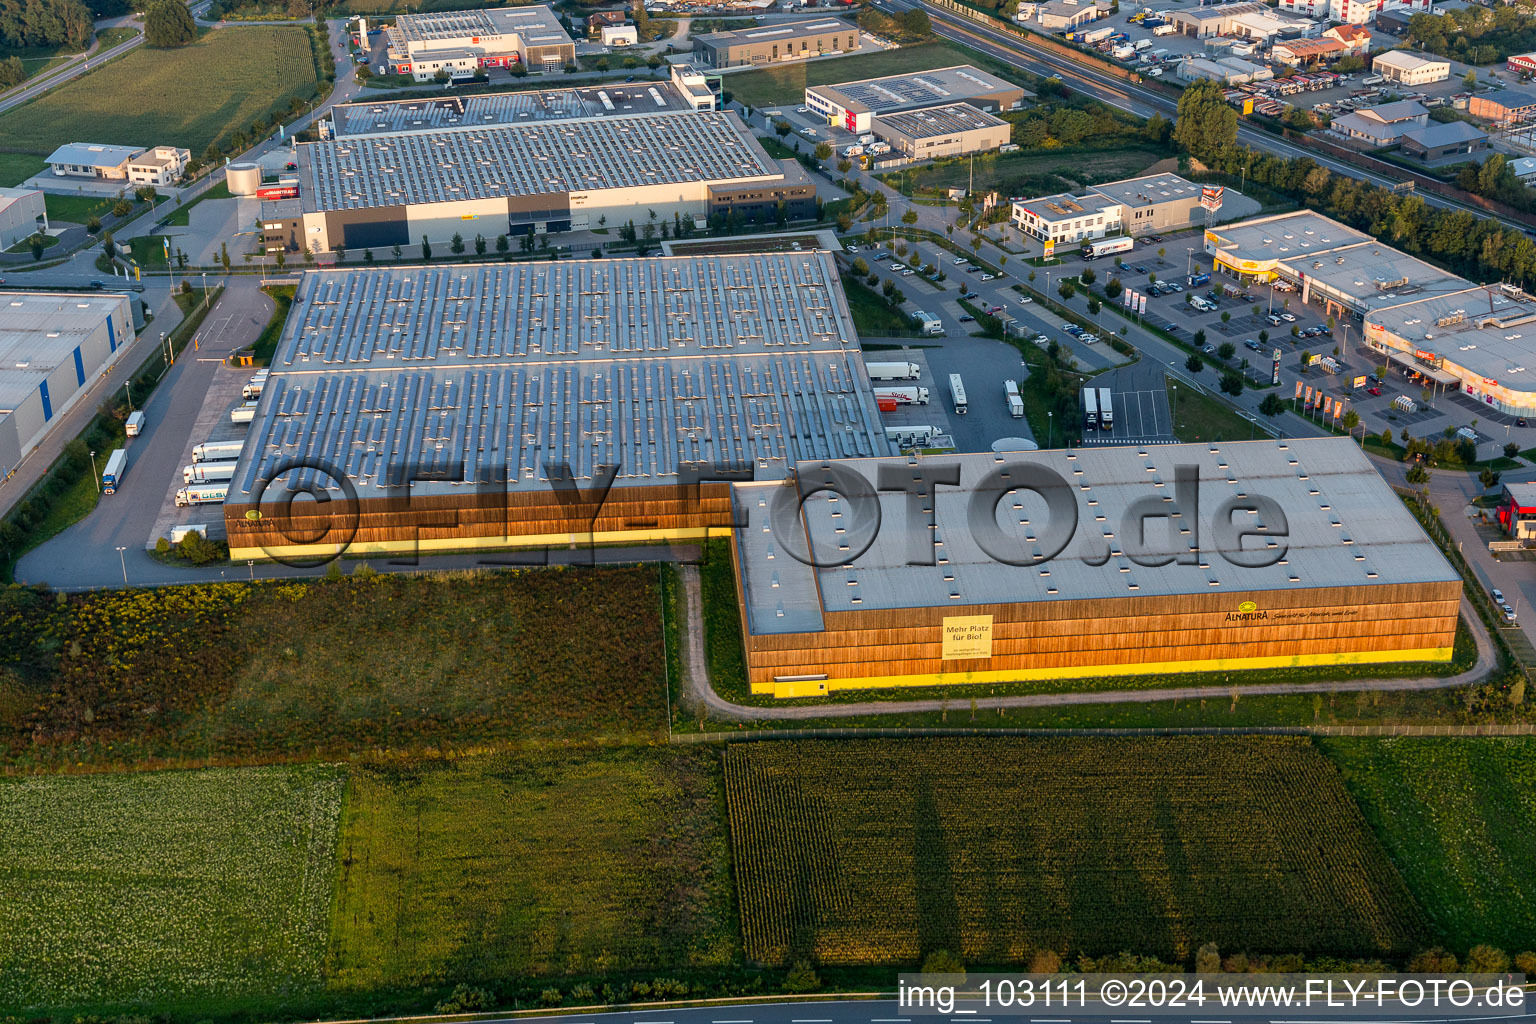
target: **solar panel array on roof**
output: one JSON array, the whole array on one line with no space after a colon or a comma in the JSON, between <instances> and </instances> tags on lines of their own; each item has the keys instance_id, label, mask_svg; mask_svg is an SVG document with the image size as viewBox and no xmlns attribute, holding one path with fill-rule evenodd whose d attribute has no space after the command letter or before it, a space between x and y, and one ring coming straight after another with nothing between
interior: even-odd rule
<instances>
[{"instance_id":1,"label":"solar panel array on roof","mask_svg":"<svg viewBox=\"0 0 1536 1024\"><path fill-rule=\"evenodd\" d=\"M880 124L913 138L923 138L1006 124L1002 120L965 103L957 103L938 107L926 108L909 112L880 115Z\"/></svg>"},{"instance_id":2,"label":"solar panel array on roof","mask_svg":"<svg viewBox=\"0 0 1536 1024\"><path fill-rule=\"evenodd\" d=\"M688 110L615 118L600 118L345 138L300 145L300 167L308 170L312 186L305 194L306 209L337 210L547 194L686 182L747 180L780 174L779 169L730 113Z\"/></svg>"},{"instance_id":3,"label":"solar panel array on roof","mask_svg":"<svg viewBox=\"0 0 1536 1024\"><path fill-rule=\"evenodd\" d=\"M709 463L755 467L759 476L781 474L794 460L886 454L889 449L831 256L817 252L310 272L301 283L231 496L248 498L287 459L323 460L345 470L364 498L385 485L388 465L452 468L454 480L422 485L426 493L450 493L506 466L510 487L546 488L545 464L568 463L577 477L590 480L595 466L620 465L618 482L673 483L681 466Z\"/></svg>"}]
</instances>

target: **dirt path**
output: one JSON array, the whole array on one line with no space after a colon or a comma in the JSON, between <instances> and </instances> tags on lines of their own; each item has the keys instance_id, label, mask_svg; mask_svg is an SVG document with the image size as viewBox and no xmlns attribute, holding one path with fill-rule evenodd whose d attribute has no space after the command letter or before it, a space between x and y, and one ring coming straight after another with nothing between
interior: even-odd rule
<instances>
[{"instance_id":1,"label":"dirt path","mask_svg":"<svg viewBox=\"0 0 1536 1024\"><path fill-rule=\"evenodd\" d=\"M1347 680L1310 683L1188 687L983 697L974 699L976 709L1015 708L1130 703L1170 700L1227 699L1233 697L1367 691L1403 691L1442 689L1468 685L1481 679L1496 663L1492 641L1467 598L1463 597L1460 608L1473 633L1478 659L1469 670L1450 677L1419 677ZM743 706L728 701L716 694L709 683L704 649L701 583L697 565L682 565L685 609L683 658L691 709L706 708L715 717L731 720L803 720L940 711L956 708L957 698L803 705ZM962 697L958 701L969 707L970 701Z\"/></svg>"}]
</instances>

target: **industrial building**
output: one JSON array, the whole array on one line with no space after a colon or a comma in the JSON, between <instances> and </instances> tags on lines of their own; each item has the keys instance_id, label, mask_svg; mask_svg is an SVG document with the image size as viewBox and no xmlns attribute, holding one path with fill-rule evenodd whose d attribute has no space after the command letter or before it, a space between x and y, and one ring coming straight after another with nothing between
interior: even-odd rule
<instances>
[{"instance_id":1,"label":"industrial building","mask_svg":"<svg viewBox=\"0 0 1536 1024\"><path fill-rule=\"evenodd\" d=\"M394 73L411 75L416 81L431 81L441 70L453 77L467 77L488 68L512 67L519 64L532 70L557 70L575 61L575 45L556 14L545 4L491 9L398 15L394 26L386 30L389 66Z\"/></svg>"},{"instance_id":2,"label":"industrial building","mask_svg":"<svg viewBox=\"0 0 1536 1024\"><path fill-rule=\"evenodd\" d=\"M330 112L330 134L333 139L430 131L606 117L621 117L698 109L693 100L670 82L636 82L506 93L496 93L415 99L383 100L336 104Z\"/></svg>"},{"instance_id":3,"label":"industrial building","mask_svg":"<svg viewBox=\"0 0 1536 1024\"><path fill-rule=\"evenodd\" d=\"M1424 127L1428 124L1429 113L1427 108L1415 100L1404 100L1366 108L1332 118L1328 131L1348 141L1372 148L1395 147L1407 132Z\"/></svg>"},{"instance_id":4,"label":"industrial building","mask_svg":"<svg viewBox=\"0 0 1536 1024\"><path fill-rule=\"evenodd\" d=\"M80 177L105 180L120 180L132 185L170 186L180 180L191 157L190 151L180 147L160 146L149 148L83 143L61 145L45 160L53 174L62 177Z\"/></svg>"},{"instance_id":5,"label":"industrial building","mask_svg":"<svg viewBox=\"0 0 1536 1024\"><path fill-rule=\"evenodd\" d=\"M1430 13L1433 9L1433 0L1279 0L1279 10L1308 17L1342 23L1348 25L1363 25L1373 23L1382 15L1409 17L1415 13Z\"/></svg>"},{"instance_id":6,"label":"industrial building","mask_svg":"<svg viewBox=\"0 0 1536 1024\"><path fill-rule=\"evenodd\" d=\"M748 28L701 34L693 37L693 56L696 66L718 69L772 64L834 54L857 52L862 44L857 26L835 18L818 18L801 21L784 21L759 24Z\"/></svg>"},{"instance_id":7,"label":"industrial building","mask_svg":"<svg viewBox=\"0 0 1536 1024\"><path fill-rule=\"evenodd\" d=\"M1374 72L1382 75L1385 81L1396 85L1416 86L1448 80L1450 73L1450 65L1448 61L1422 57L1406 51L1394 50L1380 54L1373 59L1371 67Z\"/></svg>"},{"instance_id":8,"label":"industrial building","mask_svg":"<svg viewBox=\"0 0 1536 1024\"><path fill-rule=\"evenodd\" d=\"M1011 127L1007 122L966 103L955 103L906 112L881 115L874 120L874 135L891 144L893 151L913 160L934 159L995 150L1011 140Z\"/></svg>"},{"instance_id":9,"label":"industrial building","mask_svg":"<svg viewBox=\"0 0 1536 1024\"><path fill-rule=\"evenodd\" d=\"M794 490L767 482L737 483L731 490L740 519L732 543L751 692L793 698L857 689L1401 662L1446 662L1452 657L1462 581L1353 441L1320 438L947 456L940 459L895 458L800 464ZM960 484L923 491L921 506L889 481L904 474L939 463L957 468ZM806 499L800 516L784 515L784 499L826 485Z\"/></svg>"},{"instance_id":10,"label":"industrial building","mask_svg":"<svg viewBox=\"0 0 1536 1024\"><path fill-rule=\"evenodd\" d=\"M0 403L0 477L7 475L40 443L52 425L78 402L135 339L130 296L106 293L7 292L0 296Z\"/></svg>"},{"instance_id":11,"label":"industrial building","mask_svg":"<svg viewBox=\"0 0 1536 1024\"><path fill-rule=\"evenodd\" d=\"M816 186L795 160L772 160L733 112L686 110L479 126L462 123L300 144L296 152L300 197L264 205L261 223L266 247L329 251L339 246L351 249L445 241L457 233L467 237L583 230L607 223L644 222L650 214L669 223L681 218L699 222L715 213L735 214L747 222L768 221L782 209L790 220L814 215Z\"/></svg>"},{"instance_id":12,"label":"industrial building","mask_svg":"<svg viewBox=\"0 0 1536 1024\"><path fill-rule=\"evenodd\" d=\"M780 480L802 460L860 458L890 453L833 257L819 252L311 271L302 278L224 508L232 558L374 552L658 541L727 535L732 520L726 479ZM288 486L313 486L336 502L282 507Z\"/></svg>"},{"instance_id":13,"label":"industrial building","mask_svg":"<svg viewBox=\"0 0 1536 1024\"><path fill-rule=\"evenodd\" d=\"M1499 412L1523 416L1536 415L1536 379L1526 367L1536 365L1536 331L1528 339L1523 336L1536 320L1536 299L1509 285L1482 286L1442 270L1317 213L1305 210L1206 230L1204 251L1213 258L1216 271L1246 281L1287 281L1296 286L1304 303L1320 299L1328 315L1346 312L1361 317L1365 343L1391 361L1439 386L1453 388Z\"/></svg>"},{"instance_id":14,"label":"industrial building","mask_svg":"<svg viewBox=\"0 0 1536 1024\"><path fill-rule=\"evenodd\" d=\"M1221 36L1266 41L1277 38L1316 35L1321 30L1317 24L1276 16L1268 5L1258 0L1246 2L1220 4L1173 12L1168 21L1181 34L1201 38Z\"/></svg>"},{"instance_id":15,"label":"industrial building","mask_svg":"<svg viewBox=\"0 0 1536 1024\"><path fill-rule=\"evenodd\" d=\"M1536 119L1536 95L1516 90L1497 90L1492 92L1474 94L1469 98L1467 110L1473 116L1500 124L1511 124L1522 123Z\"/></svg>"},{"instance_id":16,"label":"industrial building","mask_svg":"<svg viewBox=\"0 0 1536 1024\"><path fill-rule=\"evenodd\" d=\"M1485 132L1463 120L1441 123L1434 123L1404 132L1399 143L1402 153L1426 163L1434 163L1456 157L1475 157L1489 149L1489 136Z\"/></svg>"},{"instance_id":17,"label":"industrial building","mask_svg":"<svg viewBox=\"0 0 1536 1024\"><path fill-rule=\"evenodd\" d=\"M805 105L832 125L857 133L872 132L877 117L924 108L949 105L960 102L991 113L1019 110L1031 92L972 66L960 66L807 88L804 93Z\"/></svg>"},{"instance_id":18,"label":"industrial building","mask_svg":"<svg viewBox=\"0 0 1536 1024\"><path fill-rule=\"evenodd\" d=\"M1205 213L1201 203L1204 187L1172 174L1156 174L1091 187L1078 194L1059 194L1013 203L1012 221L1024 232L1037 239L1059 245L1124 234L1137 235L1174 231L1205 223Z\"/></svg>"},{"instance_id":19,"label":"industrial building","mask_svg":"<svg viewBox=\"0 0 1536 1024\"><path fill-rule=\"evenodd\" d=\"M1047 2L1039 4L1035 11L1035 18L1044 30L1051 31L1070 30L1092 22L1106 16L1110 9L1109 5L1100 6L1094 3L1079 4L1074 0L1047 0Z\"/></svg>"},{"instance_id":20,"label":"industrial building","mask_svg":"<svg viewBox=\"0 0 1536 1024\"><path fill-rule=\"evenodd\" d=\"M47 227L47 221L44 192L34 189L0 187L0 250L8 249Z\"/></svg>"}]
</instances>

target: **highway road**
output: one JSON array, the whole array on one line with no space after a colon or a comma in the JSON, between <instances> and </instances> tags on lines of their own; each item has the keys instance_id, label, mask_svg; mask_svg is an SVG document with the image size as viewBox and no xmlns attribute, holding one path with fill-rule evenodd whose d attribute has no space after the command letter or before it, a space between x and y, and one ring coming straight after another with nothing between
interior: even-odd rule
<instances>
[{"instance_id":1,"label":"highway road","mask_svg":"<svg viewBox=\"0 0 1536 1024\"><path fill-rule=\"evenodd\" d=\"M1033 74L1057 77L1076 90L1116 108L1146 119L1155 112L1173 121L1177 113L1177 100L1155 89L1127 82L1102 71L1089 62L1069 59L1028 40L972 20L924 0L877 0L877 7L896 12L917 7L927 9L937 36L965 45ZM1239 122L1238 141L1254 148L1287 157L1306 157L1334 172L1388 188L1401 180L1368 171ZM1527 224L1494 216L1474 204L1422 191L1419 195L1427 205L1472 213L1480 218L1493 219L1513 229L1525 232Z\"/></svg>"},{"instance_id":2,"label":"highway road","mask_svg":"<svg viewBox=\"0 0 1536 1024\"><path fill-rule=\"evenodd\" d=\"M1376 1011L1345 1013L1337 1011L1283 1011L1245 1012L1212 1005L1196 1011L1152 1012L1145 1010L1106 1012L1103 1008L994 1012L987 1016L975 1014L942 1014L931 1008L919 1010L901 1006L894 998L847 998L688 1007L642 1008L593 1013L574 1012L558 1015L534 1015L480 1020L476 1024L625 1024L1154 1024L1320 1024L1393 1020L1394 1024L1490 1024L1527 1019L1519 1010L1473 1010L1392 1015Z\"/></svg>"},{"instance_id":3,"label":"highway road","mask_svg":"<svg viewBox=\"0 0 1536 1024\"><path fill-rule=\"evenodd\" d=\"M74 57L71 62L49 71L5 94L0 100L0 113L21 105L60 85L88 72L93 62L97 65L126 53L143 43L144 37L141 31L136 37L122 42L104 51L83 53ZM111 27L120 24L126 24L129 19L116 19L98 23L97 28Z\"/></svg>"}]
</instances>

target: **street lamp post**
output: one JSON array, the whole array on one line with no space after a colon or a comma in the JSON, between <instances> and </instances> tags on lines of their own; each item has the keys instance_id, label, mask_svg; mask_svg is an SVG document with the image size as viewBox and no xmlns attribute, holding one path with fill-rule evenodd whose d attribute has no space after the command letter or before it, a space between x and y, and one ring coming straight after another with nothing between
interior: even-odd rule
<instances>
[{"instance_id":1,"label":"street lamp post","mask_svg":"<svg viewBox=\"0 0 1536 1024\"><path fill-rule=\"evenodd\" d=\"M1172 394L1172 398L1170 414L1171 421L1170 426L1171 431L1176 429L1176 412L1177 390L1177 384L1171 384Z\"/></svg>"},{"instance_id":2,"label":"street lamp post","mask_svg":"<svg viewBox=\"0 0 1536 1024\"><path fill-rule=\"evenodd\" d=\"M124 552L126 551L126 547L119 545L116 549L120 556L120 563L122 567L123 581L126 586L128 582L126 570L126 565Z\"/></svg>"},{"instance_id":3,"label":"street lamp post","mask_svg":"<svg viewBox=\"0 0 1536 1024\"><path fill-rule=\"evenodd\" d=\"M133 405L130 388L131 380L125 380L124 389L125 387L125 395L129 404L130 412L133 412Z\"/></svg>"},{"instance_id":4,"label":"street lamp post","mask_svg":"<svg viewBox=\"0 0 1536 1024\"><path fill-rule=\"evenodd\" d=\"M1048 443L1047 448L1050 449L1053 445L1053 430L1054 428L1053 411L1048 410Z\"/></svg>"},{"instance_id":5,"label":"street lamp post","mask_svg":"<svg viewBox=\"0 0 1536 1024\"><path fill-rule=\"evenodd\" d=\"M208 289L206 281L206 271L201 273L202 283L202 289L204 293L203 305L205 310L207 308L208 300Z\"/></svg>"},{"instance_id":6,"label":"street lamp post","mask_svg":"<svg viewBox=\"0 0 1536 1024\"><path fill-rule=\"evenodd\" d=\"M96 464L94 460L96 455L95 451L90 451L90 457L97 490L99 494L101 490L101 479L99 474L97 473Z\"/></svg>"},{"instance_id":7,"label":"street lamp post","mask_svg":"<svg viewBox=\"0 0 1536 1024\"><path fill-rule=\"evenodd\" d=\"M160 344L164 347L167 366L172 365L174 360L172 351L167 339L168 337L166 332L162 331L160 334Z\"/></svg>"}]
</instances>

